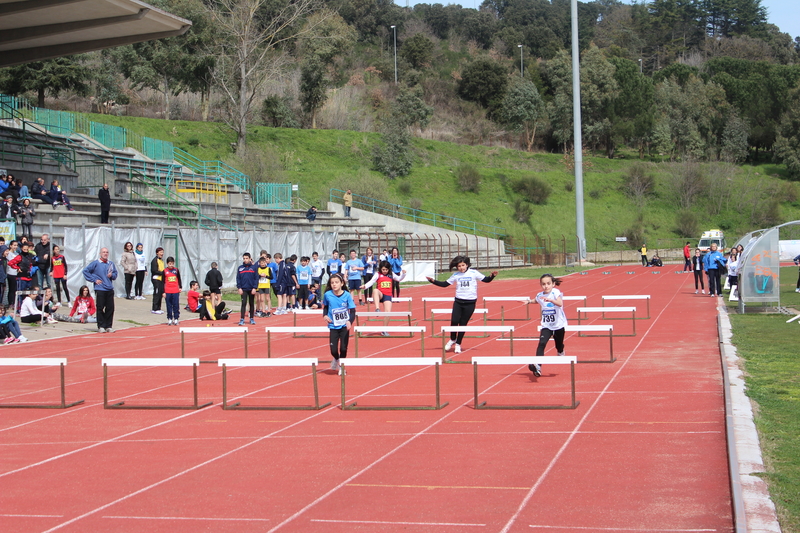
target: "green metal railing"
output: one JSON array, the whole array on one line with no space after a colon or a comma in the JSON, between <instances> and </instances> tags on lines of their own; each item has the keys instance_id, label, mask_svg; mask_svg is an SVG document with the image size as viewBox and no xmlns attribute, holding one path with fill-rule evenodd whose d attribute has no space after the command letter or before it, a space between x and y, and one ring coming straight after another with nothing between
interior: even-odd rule
<instances>
[{"instance_id":1,"label":"green metal railing","mask_svg":"<svg viewBox=\"0 0 800 533\"><path fill-rule=\"evenodd\" d=\"M249 177L243 173L224 163L219 161L204 161L178 148L174 148L174 161L198 174L210 179L218 179L230 183L244 191L252 192Z\"/></svg>"},{"instance_id":2,"label":"green metal railing","mask_svg":"<svg viewBox=\"0 0 800 533\"><path fill-rule=\"evenodd\" d=\"M255 183L252 198L254 203L261 206L274 209L292 209L292 188L291 184L263 183Z\"/></svg>"},{"instance_id":3,"label":"green metal railing","mask_svg":"<svg viewBox=\"0 0 800 533\"><path fill-rule=\"evenodd\" d=\"M40 169L44 167L47 160L57 163L71 169L75 169L76 165L76 155L74 150L70 149L55 148L51 146L28 143L5 139L0 140L0 164L6 165L6 161L13 161L18 162L23 165L28 164L38 165Z\"/></svg>"},{"instance_id":4,"label":"green metal railing","mask_svg":"<svg viewBox=\"0 0 800 533\"><path fill-rule=\"evenodd\" d=\"M501 227L480 223L446 215L429 212L358 195L353 195L353 207L364 210L432 226L476 235L486 236L499 239L505 236L505 229ZM343 203L344 191L337 189L330 189L329 201L335 203Z\"/></svg>"}]
</instances>

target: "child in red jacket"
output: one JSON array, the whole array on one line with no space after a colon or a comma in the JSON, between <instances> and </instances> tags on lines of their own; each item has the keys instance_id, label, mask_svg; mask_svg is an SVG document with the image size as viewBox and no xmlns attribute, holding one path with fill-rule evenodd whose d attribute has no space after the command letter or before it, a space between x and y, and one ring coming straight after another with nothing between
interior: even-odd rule
<instances>
[{"instance_id":1,"label":"child in red jacket","mask_svg":"<svg viewBox=\"0 0 800 533\"><path fill-rule=\"evenodd\" d=\"M70 304L70 297L67 285L67 264L64 255L62 254L59 246L54 245L51 260L51 272L53 277L56 293L57 301L61 304L61 291L62 285L67 300L67 304Z\"/></svg>"},{"instance_id":2,"label":"child in red jacket","mask_svg":"<svg viewBox=\"0 0 800 533\"><path fill-rule=\"evenodd\" d=\"M75 299L69 316L72 317L77 313L79 322L83 323L92 321L89 319L94 317L96 312L96 308L94 300L90 294L88 286L82 285L79 291L79 295Z\"/></svg>"}]
</instances>

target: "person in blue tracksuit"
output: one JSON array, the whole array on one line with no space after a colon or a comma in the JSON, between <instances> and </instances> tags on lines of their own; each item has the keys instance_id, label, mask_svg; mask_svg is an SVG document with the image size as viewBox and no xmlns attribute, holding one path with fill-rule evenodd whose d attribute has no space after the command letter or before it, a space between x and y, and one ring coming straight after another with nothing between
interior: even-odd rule
<instances>
[{"instance_id":1,"label":"person in blue tracksuit","mask_svg":"<svg viewBox=\"0 0 800 533\"><path fill-rule=\"evenodd\" d=\"M705 270L707 274L709 282L709 296L721 296L721 287L720 283L721 269L725 267L726 262L724 256L717 248L717 243L712 243L709 252L707 252L703 259Z\"/></svg>"}]
</instances>

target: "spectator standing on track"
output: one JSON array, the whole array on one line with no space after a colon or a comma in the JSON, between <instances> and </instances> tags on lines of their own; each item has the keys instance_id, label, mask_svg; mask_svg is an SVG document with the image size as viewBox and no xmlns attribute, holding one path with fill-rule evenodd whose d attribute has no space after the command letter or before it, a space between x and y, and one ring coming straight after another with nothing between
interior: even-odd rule
<instances>
[{"instance_id":1,"label":"spectator standing on track","mask_svg":"<svg viewBox=\"0 0 800 533\"><path fill-rule=\"evenodd\" d=\"M300 258L301 265L296 267L296 271L298 287L298 295L297 293L298 304L303 309L307 309L309 294L309 287L311 280L312 269L309 265L310 261L310 257L304 256Z\"/></svg>"},{"instance_id":2,"label":"spectator standing on track","mask_svg":"<svg viewBox=\"0 0 800 533\"><path fill-rule=\"evenodd\" d=\"M258 279L258 283L256 301L256 316L261 317L271 317L271 291L272 269L269 267L267 253L264 256L260 257L257 269Z\"/></svg>"},{"instance_id":3,"label":"spectator standing on track","mask_svg":"<svg viewBox=\"0 0 800 533\"><path fill-rule=\"evenodd\" d=\"M37 264L38 270L36 271L38 286L44 289L50 287L50 278L52 255L52 245L49 238L49 234L41 234L40 242L35 245L34 252L37 257Z\"/></svg>"},{"instance_id":4,"label":"spectator standing on track","mask_svg":"<svg viewBox=\"0 0 800 533\"><path fill-rule=\"evenodd\" d=\"M182 283L179 269L175 265L175 259L171 256L167 258L167 263L163 273L164 279L164 288L168 320L167 325L178 325L180 314L180 295L182 288Z\"/></svg>"},{"instance_id":5,"label":"spectator standing on track","mask_svg":"<svg viewBox=\"0 0 800 533\"><path fill-rule=\"evenodd\" d=\"M207 285L212 296L212 302L215 307L222 301L221 296L221 288L223 284L223 280L222 275L218 269L218 265L215 261L211 263L211 268L207 273L205 279L205 284Z\"/></svg>"},{"instance_id":6,"label":"spectator standing on track","mask_svg":"<svg viewBox=\"0 0 800 533\"><path fill-rule=\"evenodd\" d=\"M316 283L317 285L321 285L322 279L324 274L325 264L319 259L319 255L316 251L312 253L312 260L310 264L312 271L311 277L312 283Z\"/></svg>"},{"instance_id":7,"label":"spectator standing on track","mask_svg":"<svg viewBox=\"0 0 800 533\"><path fill-rule=\"evenodd\" d=\"M390 264L392 268L392 272L397 275L400 275L402 270L403 260L402 256L400 256L399 251L396 247L393 247L390 254L389 258L387 260ZM393 297L400 297L400 282L395 280L393 283Z\"/></svg>"},{"instance_id":8,"label":"spectator standing on track","mask_svg":"<svg viewBox=\"0 0 800 533\"><path fill-rule=\"evenodd\" d=\"M326 272L329 276L337 273L341 273L342 266L342 262L339 258L340 256L338 250L333 250L331 258L327 261Z\"/></svg>"},{"instance_id":9,"label":"spectator standing on track","mask_svg":"<svg viewBox=\"0 0 800 533\"><path fill-rule=\"evenodd\" d=\"M134 290L135 293L134 300L144 300L143 291L143 284L147 271L147 262L146 257L143 252L143 243L138 243L135 248L136 270L135 274L136 278Z\"/></svg>"},{"instance_id":10,"label":"spectator standing on track","mask_svg":"<svg viewBox=\"0 0 800 533\"><path fill-rule=\"evenodd\" d=\"M647 253L647 249L646 244L643 244L640 249L641 258L642 266L647 266L648 264Z\"/></svg>"},{"instance_id":11,"label":"spectator standing on track","mask_svg":"<svg viewBox=\"0 0 800 533\"><path fill-rule=\"evenodd\" d=\"M126 242L120 260L120 266L123 270L125 282L125 299L132 300L131 291L133 283L137 270L137 261L132 242Z\"/></svg>"},{"instance_id":12,"label":"spectator standing on track","mask_svg":"<svg viewBox=\"0 0 800 533\"><path fill-rule=\"evenodd\" d=\"M732 248L728 257L726 265L728 274L728 281L730 288L731 294L738 298L738 273L739 257L737 248Z\"/></svg>"},{"instance_id":13,"label":"spectator standing on track","mask_svg":"<svg viewBox=\"0 0 800 533\"><path fill-rule=\"evenodd\" d=\"M683 249L683 253L685 261L684 266L684 272L692 272L692 265L690 249L690 242L687 241Z\"/></svg>"},{"instance_id":14,"label":"spectator standing on track","mask_svg":"<svg viewBox=\"0 0 800 533\"><path fill-rule=\"evenodd\" d=\"M544 274L540 279L542 290L536 295L535 300L541 307L541 330L536 356L544 356L546 345L550 338L554 338L557 352L559 356L564 356L564 339L567 320L563 308L563 293L557 288L562 283L561 279L554 277L550 274ZM529 368L537 378L541 375L541 364L530 364Z\"/></svg>"},{"instance_id":15,"label":"spectator standing on track","mask_svg":"<svg viewBox=\"0 0 800 533\"><path fill-rule=\"evenodd\" d=\"M8 256L10 249L4 245L0 247L0 305L4 305L6 301L6 291L8 286L7 271Z\"/></svg>"},{"instance_id":16,"label":"spectator standing on track","mask_svg":"<svg viewBox=\"0 0 800 533\"><path fill-rule=\"evenodd\" d=\"M152 278L153 290L152 308L150 313L157 314L163 314L161 308L164 289L163 276L163 272L165 265L163 260L164 250L161 246L156 249L156 254L150 265L150 270Z\"/></svg>"},{"instance_id":17,"label":"spectator standing on track","mask_svg":"<svg viewBox=\"0 0 800 533\"><path fill-rule=\"evenodd\" d=\"M296 268L295 263L297 259L297 255L293 254L285 261L284 278L284 287L286 299L286 304L288 309L294 309L297 307L296 300L296 295L299 285L296 274Z\"/></svg>"},{"instance_id":18,"label":"spectator standing on track","mask_svg":"<svg viewBox=\"0 0 800 533\"><path fill-rule=\"evenodd\" d=\"M100 249L100 255L99 259L92 261L83 271L84 279L95 287L95 294L97 310L98 333L113 333L114 303L114 296L113 281L117 279L118 274L115 264L108 260L109 255L109 251L106 247Z\"/></svg>"},{"instance_id":19,"label":"spectator standing on track","mask_svg":"<svg viewBox=\"0 0 800 533\"><path fill-rule=\"evenodd\" d=\"M9 307L15 305L15 299L17 287L17 270L10 266L11 261L19 254L18 248L18 243L15 239L9 242L9 250L6 256L6 292L7 298L5 301Z\"/></svg>"},{"instance_id":20,"label":"spectator standing on track","mask_svg":"<svg viewBox=\"0 0 800 533\"><path fill-rule=\"evenodd\" d=\"M348 189L343 196L344 212L344 216L349 218L351 216L352 200L352 194L350 189Z\"/></svg>"},{"instance_id":21,"label":"spectator standing on track","mask_svg":"<svg viewBox=\"0 0 800 533\"><path fill-rule=\"evenodd\" d=\"M703 275L705 269L705 265L699 248L695 250L695 254L692 260L692 265L694 274L695 288L695 294L698 294L698 281L699 283L699 287L703 294L705 294L704 278Z\"/></svg>"},{"instance_id":22,"label":"spectator standing on track","mask_svg":"<svg viewBox=\"0 0 800 533\"><path fill-rule=\"evenodd\" d=\"M16 291L28 291L32 284L32 271L36 264L35 255L29 252L30 245L27 243L21 244L21 251L17 256L10 260L8 264L10 268L14 269L16 276ZM15 300L12 304L19 308L19 303Z\"/></svg>"},{"instance_id":23,"label":"spectator standing on track","mask_svg":"<svg viewBox=\"0 0 800 533\"><path fill-rule=\"evenodd\" d=\"M350 293L344 290L345 282L342 274L333 274L328 281L328 287L323 298L323 315L329 329L329 341L330 351L333 358L330 369L337 371L340 375L344 372L340 365L340 359L346 358L349 341L349 334L356 316L356 306Z\"/></svg>"},{"instance_id":24,"label":"spectator standing on track","mask_svg":"<svg viewBox=\"0 0 800 533\"><path fill-rule=\"evenodd\" d=\"M709 296L721 296L721 291L720 278L721 274L720 269L725 267L725 259L722 253L717 248L717 242L712 242L709 250L703 258L705 269L708 276L709 292Z\"/></svg>"},{"instance_id":25,"label":"spectator standing on track","mask_svg":"<svg viewBox=\"0 0 800 533\"><path fill-rule=\"evenodd\" d=\"M364 290L364 301L367 302L371 292L366 288L366 284L371 280L377 270L378 264L378 260L374 255L373 249L369 246L366 250L365 254L361 259L364 266L362 281L362 286Z\"/></svg>"},{"instance_id":26,"label":"spectator standing on track","mask_svg":"<svg viewBox=\"0 0 800 533\"><path fill-rule=\"evenodd\" d=\"M471 264L469 257L459 255L452 260L449 266L449 270L458 269L447 281L438 281L430 277L425 278L431 283L440 287L446 287L455 284L456 288L455 298L451 315L451 326L466 326L475 310L478 295L477 286L478 281L489 283L497 276L498 272L494 271L488 277L476 270L470 268ZM465 332L452 332L449 340L445 347L445 352L454 348L456 355L462 352L461 345ZM397 248L392 248L394 253Z\"/></svg>"},{"instance_id":27,"label":"spectator standing on track","mask_svg":"<svg viewBox=\"0 0 800 533\"><path fill-rule=\"evenodd\" d=\"M101 216L101 224L108 224L111 204L111 197L108 184L106 182L98 192L98 197L100 202Z\"/></svg>"},{"instance_id":28,"label":"spectator standing on track","mask_svg":"<svg viewBox=\"0 0 800 533\"><path fill-rule=\"evenodd\" d=\"M239 326L245 326L245 317L248 301L250 308L250 324L255 326L254 313L254 302L258 284L258 275L256 269L252 264L251 255L247 252L242 255L243 264L237 268L236 286L241 297L241 305Z\"/></svg>"},{"instance_id":29,"label":"spectator standing on track","mask_svg":"<svg viewBox=\"0 0 800 533\"><path fill-rule=\"evenodd\" d=\"M287 313L287 299L285 295L285 272L286 266L281 253L275 253L273 257L275 262L275 267L273 270L274 277L271 283L272 288L277 300L277 306L274 315L282 315Z\"/></svg>"},{"instance_id":30,"label":"spectator standing on track","mask_svg":"<svg viewBox=\"0 0 800 533\"><path fill-rule=\"evenodd\" d=\"M65 296L68 304L70 304L70 297L67 285L67 273L68 269L66 260L59 246L55 245L54 244L51 262L51 269L58 302L61 303L61 288L63 287Z\"/></svg>"},{"instance_id":31,"label":"spectator standing on track","mask_svg":"<svg viewBox=\"0 0 800 533\"><path fill-rule=\"evenodd\" d=\"M362 282L362 275L365 269L363 262L357 258L357 254L355 250L350 250L350 258L346 263L346 267L348 286L351 296L355 302L356 298L358 298L358 305L364 305L360 295Z\"/></svg>"}]
</instances>

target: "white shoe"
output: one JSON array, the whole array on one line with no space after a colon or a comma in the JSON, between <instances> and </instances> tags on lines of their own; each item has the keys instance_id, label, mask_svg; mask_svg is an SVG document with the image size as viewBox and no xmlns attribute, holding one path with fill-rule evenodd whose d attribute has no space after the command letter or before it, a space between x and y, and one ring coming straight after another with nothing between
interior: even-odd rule
<instances>
[{"instance_id":1,"label":"white shoe","mask_svg":"<svg viewBox=\"0 0 800 533\"><path fill-rule=\"evenodd\" d=\"M337 359L333 359L331 362L330 369L336 371L338 371L340 367L339 366L338 361Z\"/></svg>"},{"instance_id":2,"label":"white shoe","mask_svg":"<svg viewBox=\"0 0 800 533\"><path fill-rule=\"evenodd\" d=\"M342 364L338 364L338 375L343 376L341 375L346 375L345 369L340 365Z\"/></svg>"},{"instance_id":3,"label":"white shoe","mask_svg":"<svg viewBox=\"0 0 800 533\"><path fill-rule=\"evenodd\" d=\"M174 319L173 324L174 326L178 326L179 324L179 323L178 319Z\"/></svg>"},{"instance_id":4,"label":"white shoe","mask_svg":"<svg viewBox=\"0 0 800 533\"><path fill-rule=\"evenodd\" d=\"M800 288L798 288L796 289L795 290L796 293L800 293Z\"/></svg>"},{"instance_id":5,"label":"white shoe","mask_svg":"<svg viewBox=\"0 0 800 533\"><path fill-rule=\"evenodd\" d=\"M460 344L455 344L454 351L455 354L459 354L463 352L462 351Z\"/></svg>"},{"instance_id":6,"label":"white shoe","mask_svg":"<svg viewBox=\"0 0 800 533\"><path fill-rule=\"evenodd\" d=\"M104 333L106 332L105 328L98 328L98 333Z\"/></svg>"},{"instance_id":7,"label":"white shoe","mask_svg":"<svg viewBox=\"0 0 800 533\"><path fill-rule=\"evenodd\" d=\"M701 293L704 294L705 294L705 290L702 290Z\"/></svg>"},{"instance_id":8,"label":"white shoe","mask_svg":"<svg viewBox=\"0 0 800 533\"><path fill-rule=\"evenodd\" d=\"M107 333L113 333L116 331L112 328L108 328L104 331Z\"/></svg>"},{"instance_id":9,"label":"white shoe","mask_svg":"<svg viewBox=\"0 0 800 533\"><path fill-rule=\"evenodd\" d=\"M697 290L695 290L695 294L698 294L700 292Z\"/></svg>"},{"instance_id":10,"label":"white shoe","mask_svg":"<svg viewBox=\"0 0 800 533\"><path fill-rule=\"evenodd\" d=\"M28 342L28 340L25 336L21 336L19 337L18 337L17 341L23 343Z\"/></svg>"},{"instance_id":11,"label":"white shoe","mask_svg":"<svg viewBox=\"0 0 800 533\"><path fill-rule=\"evenodd\" d=\"M172 319L168 319L167 324L169 326L171 326L173 324L173 320Z\"/></svg>"},{"instance_id":12,"label":"white shoe","mask_svg":"<svg viewBox=\"0 0 800 533\"><path fill-rule=\"evenodd\" d=\"M48 317L47 322L49 324L56 324L59 322L51 317Z\"/></svg>"},{"instance_id":13,"label":"white shoe","mask_svg":"<svg viewBox=\"0 0 800 533\"><path fill-rule=\"evenodd\" d=\"M445 352L446 352L450 351L455 344L455 341L451 340L447 342L447 343L445 346Z\"/></svg>"}]
</instances>

